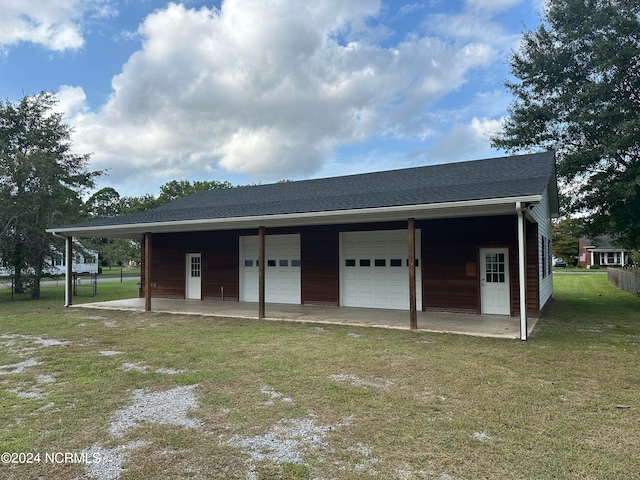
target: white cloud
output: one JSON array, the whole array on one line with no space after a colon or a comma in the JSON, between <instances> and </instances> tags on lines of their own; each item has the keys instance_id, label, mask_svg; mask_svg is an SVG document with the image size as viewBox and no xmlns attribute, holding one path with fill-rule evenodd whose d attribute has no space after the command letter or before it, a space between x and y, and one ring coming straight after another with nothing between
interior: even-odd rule
<instances>
[{"instance_id":1,"label":"white cloud","mask_svg":"<svg viewBox=\"0 0 640 480\"><path fill-rule=\"evenodd\" d=\"M502 128L503 119L479 118L473 117L469 123L460 123L455 125L427 151L427 156L433 161L441 161L442 159L455 160L462 160L477 159L488 156L494 156L500 153L490 147L490 137Z\"/></svg>"},{"instance_id":2,"label":"white cloud","mask_svg":"<svg viewBox=\"0 0 640 480\"><path fill-rule=\"evenodd\" d=\"M521 37L519 33L506 32L505 27L491 18L495 12L487 10L466 10L460 13L452 14L438 14L430 15L426 23L430 32L459 42L482 42L490 45L503 56L513 48L517 47Z\"/></svg>"},{"instance_id":3,"label":"white cloud","mask_svg":"<svg viewBox=\"0 0 640 480\"><path fill-rule=\"evenodd\" d=\"M82 87L75 87L64 85L59 88L57 95L58 99L58 104L56 110L62 113L67 117L76 116L88 110L86 103L86 95Z\"/></svg>"},{"instance_id":4,"label":"white cloud","mask_svg":"<svg viewBox=\"0 0 640 480\"><path fill-rule=\"evenodd\" d=\"M497 132L501 129L505 118L497 119L493 119L483 118L479 119L474 117L470 124L470 128L476 138L482 138L486 141Z\"/></svg>"},{"instance_id":5,"label":"white cloud","mask_svg":"<svg viewBox=\"0 0 640 480\"><path fill-rule=\"evenodd\" d=\"M242 173L257 181L297 177L320 171L336 149L378 137L421 141L434 135L434 121L429 109L443 98L463 86L473 68L486 68L499 60L495 45L483 39L469 38L453 41L414 33L390 46L388 36L383 44L375 38L383 30L380 0L333 1L281 0L225 0L220 9L210 8L191 9L179 4L170 4L148 16L137 30L143 43L112 80L112 96L98 111L89 112L84 104L83 92L65 87L65 102L76 130L74 145L79 152L93 152L94 169L110 169L110 181L119 182L134 178L139 189L166 180L215 173Z\"/></svg>"},{"instance_id":6,"label":"white cloud","mask_svg":"<svg viewBox=\"0 0 640 480\"><path fill-rule=\"evenodd\" d=\"M495 12L501 12L512 8L519 4L522 0L466 0L466 5L468 9L476 11Z\"/></svg>"},{"instance_id":7,"label":"white cloud","mask_svg":"<svg viewBox=\"0 0 640 480\"><path fill-rule=\"evenodd\" d=\"M101 18L113 16L117 14L111 0L0 0L0 48L6 52L9 47L23 42L34 43L39 45L46 49L60 52L70 49L79 49L85 44L82 32L84 15L89 15L93 18Z\"/></svg>"},{"instance_id":8,"label":"white cloud","mask_svg":"<svg viewBox=\"0 0 640 480\"><path fill-rule=\"evenodd\" d=\"M399 8L397 16L400 17L413 14L421 11L426 9L428 5L424 3L414 3L410 4L406 4Z\"/></svg>"}]
</instances>

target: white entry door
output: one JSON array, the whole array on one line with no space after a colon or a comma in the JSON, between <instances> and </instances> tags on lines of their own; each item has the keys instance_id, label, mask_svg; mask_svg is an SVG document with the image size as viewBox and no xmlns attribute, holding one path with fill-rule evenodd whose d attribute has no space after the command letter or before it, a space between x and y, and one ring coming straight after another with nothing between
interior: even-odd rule
<instances>
[{"instance_id":1,"label":"white entry door","mask_svg":"<svg viewBox=\"0 0 640 480\"><path fill-rule=\"evenodd\" d=\"M202 267L201 254L195 254L189 253L186 258L186 299L201 299L201 285Z\"/></svg>"},{"instance_id":2,"label":"white entry door","mask_svg":"<svg viewBox=\"0 0 640 480\"><path fill-rule=\"evenodd\" d=\"M497 314L510 315L510 309L509 255L508 248L488 248L480 250L481 270L480 286L481 294L481 310L482 314Z\"/></svg>"}]
</instances>

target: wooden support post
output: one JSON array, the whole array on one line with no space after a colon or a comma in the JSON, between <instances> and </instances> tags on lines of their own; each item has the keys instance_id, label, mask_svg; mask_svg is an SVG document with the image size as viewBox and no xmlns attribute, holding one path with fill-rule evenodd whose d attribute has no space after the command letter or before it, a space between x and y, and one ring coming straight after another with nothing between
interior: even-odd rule
<instances>
[{"instance_id":1,"label":"wooden support post","mask_svg":"<svg viewBox=\"0 0 640 480\"><path fill-rule=\"evenodd\" d=\"M72 306L73 288L73 237L67 236L65 243L65 307Z\"/></svg>"},{"instance_id":2,"label":"wooden support post","mask_svg":"<svg viewBox=\"0 0 640 480\"><path fill-rule=\"evenodd\" d=\"M151 311L151 234L147 232L144 235L144 250L145 262L144 267L145 279L144 283L145 299L145 311Z\"/></svg>"},{"instance_id":3,"label":"wooden support post","mask_svg":"<svg viewBox=\"0 0 640 480\"><path fill-rule=\"evenodd\" d=\"M410 330L417 330L417 311L416 288L415 255L415 219L411 218L408 221L408 254L409 284L409 296L410 318Z\"/></svg>"},{"instance_id":4,"label":"wooden support post","mask_svg":"<svg viewBox=\"0 0 640 480\"><path fill-rule=\"evenodd\" d=\"M261 320L265 318L265 269L266 265L265 254L265 227L261 225L258 229L258 255L259 269L258 267L259 274L258 283L259 281L258 290L258 300L259 306L258 319Z\"/></svg>"}]
</instances>

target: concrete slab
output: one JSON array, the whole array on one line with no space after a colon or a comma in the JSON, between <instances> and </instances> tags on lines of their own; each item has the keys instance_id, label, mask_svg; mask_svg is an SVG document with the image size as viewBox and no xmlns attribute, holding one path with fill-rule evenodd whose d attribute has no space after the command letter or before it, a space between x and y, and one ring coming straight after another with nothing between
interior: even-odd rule
<instances>
[{"instance_id":1,"label":"concrete slab","mask_svg":"<svg viewBox=\"0 0 640 480\"><path fill-rule=\"evenodd\" d=\"M274 304L266 304L266 321L288 321L304 323L341 325L409 330L409 315L408 311L344 307ZM513 339L520 339L520 327L519 318L497 315L475 315L427 312L418 312L418 331ZM258 320L258 304L249 302L227 302L152 298L152 308L154 312L163 313ZM82 308L144 312L144 298L139 298L73 305L73 307ZM528 318L528 335L532 333L538 318Z\"/></svg>"}]
</instances>

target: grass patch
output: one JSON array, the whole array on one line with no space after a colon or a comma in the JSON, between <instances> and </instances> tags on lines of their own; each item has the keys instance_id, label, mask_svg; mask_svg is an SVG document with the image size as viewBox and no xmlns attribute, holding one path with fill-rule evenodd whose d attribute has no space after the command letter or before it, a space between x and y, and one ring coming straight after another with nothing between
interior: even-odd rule
<instances>
[{"instance_id":1,"label":"grass patch","mask_svg":"<svg viewBox=\"0 0 640 480\"><path fill-rule=\"evenodd\" d=\"M260 465L255 468L256 478L258 480L271 480L275 479L284 480L305 480L309 479L309 469L304 465L287 462L280 464L275 464L271 462L269 463Z\"/></svg>"},{"instance_id":2,"label":"grass patch","mask_svg":"<svg viewBox=\"0 0 640 480\"><path fill-rule=\"evenodd\" d=\"M5 313L10 313L13 307L19 312L23 308L17 306L21 301L35 302L38 308L59 309L60 305L64 303L64 295L65 290L64 281L60 280L54 285L47 284L41 287L41 295L40 299L34 301L29 292L20 294L14 293L12 296L9 284L0 281L0 312ZM97 291L97 295L93 296L93 289L88 279L82 279L82 283L78 286L77 295L73 295L73 303L77 304L137 297L139 289L138 283L131 279L126 279L121 283L98 283ZM34 306L33 304L24 308L28 310L33 310Z\"/></svg>"},{"instance_id":3,"label":"grass patch","mask_svg":"<svg viewBox=\"0 0 640 480\"><path fill-rule=\"evenodd\" d=\"M107 278L119 278L122 276L123 278L136 277L140 277L141 273L141 269L138 267L125 267L121 268L117 266L111 267L102 267L102 272L99 276L100 279Z\"/></svg>"},{"instance_id":4,"label":"grass patch","mask_svg":"<svg viewBox=\"0 0 640 480\"><path fill-rule=\"evenodd\" d=\"M63 309L63 288L43 287L43 300L10 302L0 299L0 452L97 452L103 460L120 456L123 469L119 478L268 478L291 479L324 478L497 478L640 478L639 398L640 299L612 287L603 275L554 275L555 299L528 342L328 325L320 329L303 324L214 319L191 316ZM90 471L90 464L0 464L0 477L18 480L42 477L73 480ZM100 285L98 300L137 296L136 282ZM191 387L199 402L193 408L169 410L171 394ZM146 414L115 436L111 423L138 410ZM154 408L168 417L179 416L182 422L158 422L154 416ZM166 398L162 405L148 404L153 398Z\"/></svg>"}]
</instances>

